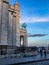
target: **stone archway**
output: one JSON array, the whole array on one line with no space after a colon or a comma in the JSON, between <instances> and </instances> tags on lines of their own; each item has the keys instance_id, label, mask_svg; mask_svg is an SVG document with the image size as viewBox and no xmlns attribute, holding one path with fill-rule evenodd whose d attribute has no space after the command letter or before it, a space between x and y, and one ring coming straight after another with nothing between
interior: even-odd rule
<instances>
[{"instance_id":1,"label":"stone archway","mask_svg":"<svg viewBox=\"0 0 49 65\"><path fill-rule=\"evenodd\" d=\"M20 46L23 47L24 45L24 36L22 34L20 37Z\"/></svg>"},{"instance_id":2,"label":"stone archway","mask_svg":"<svg viewBox=\"0 0 49 65\"><path fill-rule=\"evenodd\" d=\"M23 46L26 47L27 47L27 33L26 29L20 29L20 46L22 46L23 48ZM21 44L22 44L23 45L21 45Z\"/></svg>"}]
</instances>

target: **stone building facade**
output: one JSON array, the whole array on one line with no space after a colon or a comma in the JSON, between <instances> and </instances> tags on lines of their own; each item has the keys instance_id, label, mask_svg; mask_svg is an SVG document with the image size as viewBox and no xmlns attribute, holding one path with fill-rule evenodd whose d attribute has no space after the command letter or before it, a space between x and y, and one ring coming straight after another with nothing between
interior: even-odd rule
<instances>
[{"instance_id":1,"label":"stone building facade","mask_svg":"<svg viewBox=\"0 0 49 65\"><path fill-rule=\"evenodd\" d=\"M5 54L14 53L14 52L16 49L16 47L20 47L21 45L21 39L23 36L23 45L26 46L27 46L27 37L26 34L27 36L27 31L23 29L20 29L19 25L20 21L19 9L18 4L17 2L14 6L12 6L10 5L7 0L0 0L0 54Z\"/></svg>"}]
</instances>

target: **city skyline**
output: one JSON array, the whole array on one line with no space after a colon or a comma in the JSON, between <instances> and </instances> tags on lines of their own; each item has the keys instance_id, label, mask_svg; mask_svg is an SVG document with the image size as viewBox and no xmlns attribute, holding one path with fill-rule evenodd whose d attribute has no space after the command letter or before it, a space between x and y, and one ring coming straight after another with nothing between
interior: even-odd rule
<instances>
[{"instance_id":1,"label":"city skyline","mask_svg":"<svg viewBox=\"0 0 49 65\"><path fill-rule=\"evenodd\" d=\"M31 37L33 38L29 37L28 40L28 45L31 46L48 46L49 43L49 0L18 0L19 7L20 13L20 24L24 23L24 21L27 25L27 32L33 34L48 34L47 36L41 37ZM9 0L10 4L13 5L16 1L17 0L12 1L14 0Z\"/></svg>"}]
</instances>

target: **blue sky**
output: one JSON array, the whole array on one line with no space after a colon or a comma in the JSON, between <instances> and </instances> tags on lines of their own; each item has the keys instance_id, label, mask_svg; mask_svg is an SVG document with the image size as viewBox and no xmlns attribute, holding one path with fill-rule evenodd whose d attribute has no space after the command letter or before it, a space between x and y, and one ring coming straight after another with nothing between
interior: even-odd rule
<instances>
[{"instance_id":1,"label":"blue sky","mask_svg":"<svg viewBox=\"0 0 49 65\"><path fill-rule=\"evenodd\" d=\"M33 34L48 34L47 36L41 37L31 37L33 38L29 37L28 40L28 45L31 46L48 46L49 43L49 0L9 0L10 4L13 5L15 5L13 4L17 2L15 1L18 1L20 13L20 23L21 25L24 21L27 25L27 32Z\"/></svg>"}]
</instances>

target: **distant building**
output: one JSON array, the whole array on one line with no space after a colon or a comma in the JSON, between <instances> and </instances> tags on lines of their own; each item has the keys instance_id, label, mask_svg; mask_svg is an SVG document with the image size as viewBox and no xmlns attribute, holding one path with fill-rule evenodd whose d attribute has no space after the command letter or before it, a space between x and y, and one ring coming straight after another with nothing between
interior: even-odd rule
<instances>
[{"instance_id":1,"label":"distant building","mask_svg":"<svg viewBox=\"0 0 49 65\"><path fill-rule=\"evenodd\" d=\"M19 11L18 4L17 2L14 6L12 6L10 5L7 0L0 0L0 54L2 55L3 54L7 54L14 53L16 49L16 47L26 46L25 47L27 46L27 31L24 29L20 29L19 25L20 19ZM24 41L21 41L22 40Z\"/></svg>"}]
</instances>

